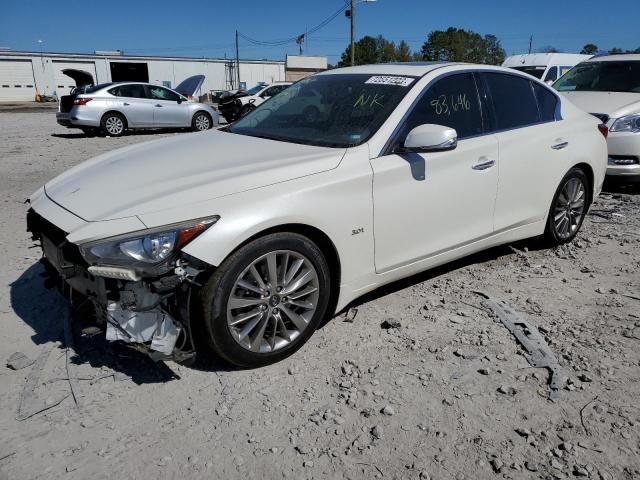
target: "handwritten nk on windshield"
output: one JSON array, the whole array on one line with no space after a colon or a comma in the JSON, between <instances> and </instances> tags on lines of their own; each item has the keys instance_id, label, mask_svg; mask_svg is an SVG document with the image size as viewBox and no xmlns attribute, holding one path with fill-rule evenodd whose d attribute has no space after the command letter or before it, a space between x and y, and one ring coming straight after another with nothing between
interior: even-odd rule
<instances>
[{"instance_id":1,"label":"handwritten nk on windshield","mask_svg":"<svg viewBox=\"0 0 640 480\"><path fill-rule=\"evenodd\" d=\"M354 104L354 108L361 108L372 107L370 108L379 107L383 107L381 101L384 97L384 95L375 94L373 95L369 95L361 94Z\"/></svg>"}]
</instances>

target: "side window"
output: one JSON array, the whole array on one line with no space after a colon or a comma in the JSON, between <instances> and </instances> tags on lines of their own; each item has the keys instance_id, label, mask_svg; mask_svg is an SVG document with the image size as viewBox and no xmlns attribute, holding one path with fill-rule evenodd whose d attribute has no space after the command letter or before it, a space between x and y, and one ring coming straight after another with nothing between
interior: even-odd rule
<instances>
[{"instance_id":1,"label":"side window","mask_svg":"<svg viewBox=\"0 0 640 480\"><path fill-rule=\"evenodd\" d=\"M537 103L529 79L509 74L482 72L483 76L490 92L495 119L495 130L502 130L516 128L537 123L540 121Z\"/></svg>"},{"instance_id":2,"label":"side window","mask_svg":"<svg viewBox=\"0 0 640 480\"><path fill-rule=\"evenodd\" d=\"M547 72L544 79L545 82L551 81L555 81L558 77L558 67L554 66L553 65Z\"/></svg>"},{"instance_id":3,"label":"side window","mask_svg":"<svg viewBox=\"0 0 640 480\"><path fill-rule=\"evenodd\" d=\"M144 85L138 84L127 84L125 85L120 85L109 90L109 94L110 93L119 97L136 98L146 98L146 94L145 90Z\"/></svg>"},{"instance_id":4,"label":"side window","mask_svg":"<svg viewBox=\"0 0 640 480\"><path fill-rule=\"evenodd\" d=\"M169 90L162 87L156 86L150 86L148 87L150 94L151 98L155 100L160 100L177 101L180 97L175 93Z\"/></svg>"},{"instance_id":5,"label":"side window","mask_svg":"<svg viewBox=\"0 0 640 480\"><path fill-rule=\"evenodd\" d=\"M266 98L271 97L279 93L279 87L275 86L265 90L260 96L263 98Z\"/></svg>"},{"instance_id":6,"label":"side window","mask_svg":"<svg viewBox=\"0 0 640 480\"><path fill-rule=\"evenodd\" d=\"M459 139L481 134L483 130L481 107L473 74L468 73L454 75L446 77L429 86L427 92L422 96L409 115L401 132L400 139L404 139L413 128L423 124L437 124L454 128L457 132Z\"/></svg>"},{"instance_id":7,"label":"side window","mask_svg":"<svg viewBox=\"0 0 640 480\"><path fill-rule=\"evenodd\" d=\"M538 104L541 120L544 122L557 120L555 114L558 101L558 97L553 93L536 82L532 82L534 91Z\"/></svg>"}]
</instances>

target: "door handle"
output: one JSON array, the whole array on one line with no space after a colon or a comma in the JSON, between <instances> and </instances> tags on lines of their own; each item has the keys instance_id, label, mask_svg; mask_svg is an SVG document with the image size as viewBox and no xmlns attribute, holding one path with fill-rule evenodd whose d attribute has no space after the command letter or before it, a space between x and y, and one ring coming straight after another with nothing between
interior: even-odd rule
<instances>
[{"instance_id":1,"label":"door handle","mask_svg":"<svg viewBox=\"0 0 640 480\"><path fill-rule=\"evenodd\" d=\"M163 105L159 104L154 105L157 107L163 107Z\"/></svg>"},{"instance_id":2,"label":"door handle","mask_svg":"<svg viewBox=\"0 0 640 480\"><path fill-rule=\"evenodd\" d=\"M559 150L563 149L567 147L569 143L568 141L565 141L558 143L551 146L551 148L555 150Z\"/></svg>"},{"instance_id":3,"label":"door handle","mask_svg":"<svg viewBox=\"0 0 640 480\"><path fill-rule=\"evenodd\" d=\"M124 101L123 106L129 106L130 104L126 102L125 103Z\"/></svg>"},{"instance_id":4,"label":"door handle","mask_svg":"<svg viewBox=\"0 0 640 480\"><path fill-rule=\"evenodd\" d=\"M496 162L494 161L496 160L486 160L485 158L485 160L472 166L472 169L477 170L485 170L490 168L494 166Z\"/></svg>"}]
</instances>

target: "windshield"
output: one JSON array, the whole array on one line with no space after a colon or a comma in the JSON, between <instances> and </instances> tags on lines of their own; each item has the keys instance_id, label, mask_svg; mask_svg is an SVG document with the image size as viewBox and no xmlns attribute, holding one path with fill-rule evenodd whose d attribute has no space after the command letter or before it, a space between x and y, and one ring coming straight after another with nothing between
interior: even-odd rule
<instances>
[{"instance_id":1,"label":"windshield","mask_svg":"<svg viewBox=\"0 0 640 480\"><path fill-rule=\"evenodd\" d=\"M250 95L254 95L258 93L266 87L266 85L262 84L260 84L246 91L246 94L250 96Z\"/></svg>"},{"instance_id":2,"label":"windshield","mask_svg":"<svg viewBox=\"0 0 640 480\"><path fill-rule=\"evenodd\" d=\"M574 67L556 82L554 83L553 87L560 92L567 91L592 91L615 92L625 92L640 93L640 61L603 61L601 62L584 62Z\"/></svg>"},{"instance_id":3,"label":"windshield","mask_svg":"<svg viewBox=\"0 0 640 480\"><path fill-rule=\"evenodd\" d=\"M546 67L526 66L522 67L510 67L516 70L521 71L529 74L539 79L541 79Z\"/></svg>"},{"instance_id":4,"label":"windshield","mask_svg":"<svg viewBox=\"0 0 640 480\"><path fill-rule=\"evenodd\" d=\"M231 126L228 130L233 133L303 144L344 148L364 143L373 135L387 118L410 89L416 77L394 76L381 76L366 74L326 74L306 78L279 93Z\"/></svg>"}]
</instances>

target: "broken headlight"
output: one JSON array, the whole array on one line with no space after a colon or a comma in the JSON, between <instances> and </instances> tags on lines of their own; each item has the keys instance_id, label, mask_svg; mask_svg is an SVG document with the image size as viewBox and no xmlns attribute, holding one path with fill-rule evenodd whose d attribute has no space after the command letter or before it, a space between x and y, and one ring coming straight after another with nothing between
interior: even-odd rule
<instances>
[{"instance_id":1,"label":"broken headlight","mask_svg":"<svg viewBox=\"0 0 640 480\"><path fill-rule=\"evenodd\" d=\"M180 249L216 222L220 218L216 216L211 218L200 219L150 230L124 235L79 246L81 254L90 265L107 265L133 267L144 267L161 264L171 257L173 253Z\"/></svg>"}]
</instances>

